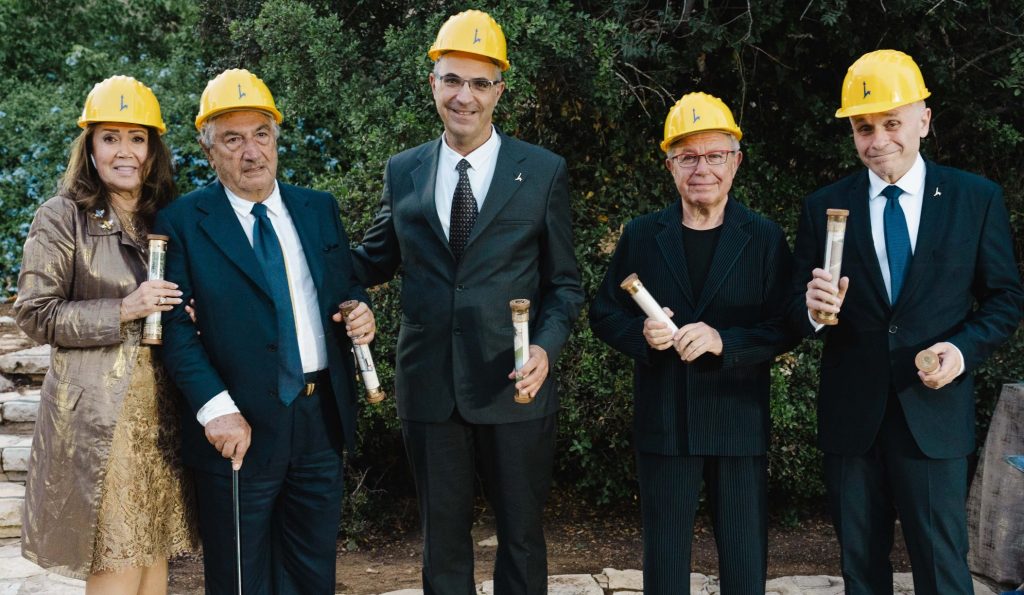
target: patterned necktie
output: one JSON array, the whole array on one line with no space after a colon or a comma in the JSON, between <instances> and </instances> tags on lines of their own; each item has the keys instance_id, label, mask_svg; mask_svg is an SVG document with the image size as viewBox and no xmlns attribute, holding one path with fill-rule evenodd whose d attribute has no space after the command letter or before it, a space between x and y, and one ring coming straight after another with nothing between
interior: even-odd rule
<instances>
[{"instance_id":1,"label":"patterned necktie","mask_svg":"<svg viewBox=\"0 0 1024 595\"><path fill-rule=\"evenodd\" d=\"M294 319L286 265L282 249L272 224L267 214L267 207L261 203L255 203L250 211L256 218L253 228L253 249L270 288L275 307L278 330L278 352L279 356L278 385L278 398L286 405L290 405L295 399L304 385L304 380Z\"/></svg>"},{"instance_id":2,"label":"patterned necktie","mask_svg":"<svg viewBox=\"0 0 1024 595\"><path fill-rule=\"evenodd\" d=\"M887 203L884 209L883 222L887 257L890 275L890 303L895 304L899 296L912 255L911 244L906 219L903 211L899 204L899 197L904 193L898 186L888 185L881 193L887 198Z\"/></svg>"},{"instance_id":3,"label":"patterned necktie","mask_svg":"<svg viewBox=\"0 0 1024 595\"><path fill-rule=\"evenodd\" d=\"M469 236L478 214L478 207L471 188L467 172L470 165L467 160L461 159L456 167L459 174L459 179L454 194L452 203L449 236L449 243L456 260L460 260L466 246Z\"/></svg>"}]
</instances>

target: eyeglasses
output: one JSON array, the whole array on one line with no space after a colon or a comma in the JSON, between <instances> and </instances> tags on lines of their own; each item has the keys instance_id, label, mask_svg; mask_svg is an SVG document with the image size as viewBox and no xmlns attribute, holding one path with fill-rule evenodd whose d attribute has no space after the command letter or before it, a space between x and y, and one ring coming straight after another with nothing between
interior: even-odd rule
<instances>
[{"instance_id":1,"label":"eyeglasses","mask_svg":"<svg viewBox=\"0 0 1024 595\"><path fill-rule=\"evenodd\" d=\"M231 152L235 152L247 145L250 140L259 146L269 146L274 137L270 130L258 130L251 135L244 135L237 133L229 133L219 142L223 145Z\"/></svg>"},{"instance_id":2,"label":"eyeglasses","mask_svg":"<svg viewBox=\"0 0 1024 595\"><path fill-rule=\"evenodd\" d=\"M678 165L683 168L693 168L697 167L702 156L709 166L716 166L724 164L728 161L728 157L737 151L714 151L703 154L678 154L670 158Z\"/></svg>"},{"instance_id":3,"label":"eyeglasses","mask_svg":"<svg viewBox=\"0 0 1024 595\"><path fill-rule=\"evenodd\" d=\"M502 80L490 80L483 78L464 79L454 74L448 74L440 77L440 80L447 90L460 90L465 84L469 84L471 91L479 93L483 93L488 91L494 86L502 82Z\"/></svg>"}]
</instances>

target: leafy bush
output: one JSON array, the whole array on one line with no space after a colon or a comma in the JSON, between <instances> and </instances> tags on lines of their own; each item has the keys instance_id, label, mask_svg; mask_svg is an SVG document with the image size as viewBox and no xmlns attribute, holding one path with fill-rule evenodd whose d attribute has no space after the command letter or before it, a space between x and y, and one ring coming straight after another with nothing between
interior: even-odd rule
<instances>
[{"instance_id":1,"label":"leafy bush","mask_svg":"<svg viewBox=\"0 0 1024 595\"><path fill-rule=\"evenodd\" d=\"M4 67L0 103L0 278L11 291L28 218L52 187L75 129L74 116L91 84L117 71L137 76L157 91L172 129L166 138L175 151L181 191L187 191L212 177L194 141L191 123L205 80L226 67L249 67L271 87L286 119L281 144L281 177L336 194L352 240L358 243L378 207L383 167L388 156L441 134L427 84L430 62L424 54L447 16L468 8L486 9L502 25L509 42L508 88L497 109L496 122L505 132L564 154L569 163L578 260L588 295L599 284L622 223L678 199L657 147L667 109L685 92L700 90L722 97L731 106L743 130L745 159L737 178L734 196L793 231L803 195L860 167L845 122L834 117L845 68L864 52L883 47L902 49L916 58L932 92L933 132L922 148L931 159L984 174L1003 185L1021 258L1024 177L1018 156L1024 143L1024 122L1017 106L1024 87L1023 0L942 3L931 0L820 0L816 2L669 2L576 0L452 1L203 0L198 7L182 0L139 0L128 14L110 8L124 3L58 1L0 3L0 27L36 35L0 35L0 62ZM594 503L619 503L636 498L630 435L631 364L590 335L584 313L558 364L563 391L557 483ZM778 505L797 511L821 499L820 455L814 447L818 344L807 342L780 359L772 374L773 437L770 455L770 495ZM398 527L413 519L412 491L392 402L362 412L360 452L349 460L351 531L367 522ZM1024 378L1023 342L1018 335L978 373L979 440L1002 382ZM398 318L397 281L373 292L380 330L374 349L385 387L391 387ZM39 16L62 7L69 17L56 23Z\"/></svg>"}]
</instances>

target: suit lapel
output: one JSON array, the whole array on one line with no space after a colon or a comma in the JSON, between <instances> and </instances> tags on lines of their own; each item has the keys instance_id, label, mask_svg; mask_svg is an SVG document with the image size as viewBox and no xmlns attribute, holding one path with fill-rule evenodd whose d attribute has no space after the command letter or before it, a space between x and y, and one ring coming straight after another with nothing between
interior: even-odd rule
<instances>
[{"instance_id":1,"label":"suit lapel","mask_svg":"<svg viewBox=\"0 0 1024 595\"><path fill-rule=\"evenodd\" d=\"M750 234L741 228L750 220L750 213L730 196L726 204L721 234L718 241L701 295L697 297L698 301L694 314L694 320L698 319L720 287L750 240Z\"/></svg>"},{"instance_id":2,"label":"suit lapel","mask_svg":"<svg viewBox=\"0 0 1024 595\"><path fill-rule=\"evenodd\" d=\"M947 213L955 188L945 183L936 164L926 161L926 172L922 203L922 209L914 252L904 285L896 305L914 301L910 298L930 267L934 252L941 244L942 240L947 237L946 227L950 219Z\"/></svg>"},{"instance_id":3,"label":"suit lapel","mask_svg":"<svg viewBox=\"0 0 1024 595\"><path fill-rule=\"evenodd\" d=\"M864 169L855 179L847 194L842 198L846 200L846 207L850 212L847 225L847 237L853 239L853 245L856 256L864 265L868 278L874 289L873 293L878 297L883 308L890 308L888 297L874 245L871 227L871 220L869 206L869 190L867 169ZM844 251L849 248L850 242L845 241ZM823 229L826 225L826 221L822 220L820 224ZM839 204L828 208L843 208ZM845 254L843 259L849 261Z\"/></svg>"},{"instance_id":4,"label":"suit lapel","mask_svg":"<svg viewBox=\"0 0 1024 595\"><path fill-rule=\"evenodd\" d=\"M235 213L231 206L220 182L214 182L207 190L202 199L198 201L197 208L208 215L198 223L215 246L244 273L270 298L271 293L259 264Z\"/></svg>"},{"instance_id":5,"label":"suit lapel","mask_svg":"<svg viewBox=\"0 0 1024 595\"><path fill-rule=\"evenodd\" d=\"M523 172L521 164L526 156L519 146L518 141L507 136L501 134L501 144L497 158L493 176L481 210L467 240L467 249L500 212L522 185L525 177L530 172Z\"/></svg>"},{"instance_id":6,"label":"suit lapel","mask_svg":"<svg viewBox=\"0 0 1024 595\"><path fill-rule=\"evenodd\" d=\"M659 222L663 228L656 235L656 240L666 265L679 286L682 294L692 309L695 304L692 287L685 264L686 257L679 227L682 220L681 205L677 199L674 204L663 210Z\"/></svg>"},{"instance_id":7,"label":"suit lapel","mask_svg":"<svg viewBox=\"0 0 1024 595\"><path fill-rule=\"evenodd\" d=\"M410 172L414 188L415 195L419 197L421 211L435 235L452 257L449 245L439 218L437 214L437 209L435 199L435 190L440 144L443 140L439 140L427 146L425 151L420 155L420 165Z\"/></svg>"},{"instance_id":8,"label":"suit lapel","mask_svg":"<svg viewBox=\"0 0 1024 595\"><path fill-rule=\"evenodd\" d=\"M315 287L323 287L323 278L324 274L321 250L323 244L319 227L321 222L317 217L308 201L308 197L299 193L295 188L279 184L282 199L292 220L304 252L305 259Z\"/></svg>"}]
</instances>

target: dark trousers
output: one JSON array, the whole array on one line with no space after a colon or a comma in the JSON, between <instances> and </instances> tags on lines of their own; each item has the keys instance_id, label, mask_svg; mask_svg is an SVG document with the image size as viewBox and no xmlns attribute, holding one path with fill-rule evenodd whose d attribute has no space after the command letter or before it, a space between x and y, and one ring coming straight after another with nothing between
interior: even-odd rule
<instances>
[{"instance_id":1,"label":"dark trousers","mask_svg":"<svg viewBox=\"0 0 1024 595\"><path fill-rule=\"evenodd\" d=\"M929 459L921 452L911 434L898 398L890 394L884 419L874 444L866 454L859 456L825 455L825 477L831 514L841 548L841 561L846 593L850 595L889 595L893 594L892 567L889 558L894 538L894 521L899 516L912 567L915 593L919 595L971 595L974 591L966 560L968 548L965 507L967 487L967 463L965 458Z\"/></svg>"},{"instance_id":2,"label":"dark trousers","mask_svg":"<svg viewBox=\"0 0 1024 595\"><path fill-rule=\"evenodd\" d=\"M342 474L342 431L328 376L322 372L317 391L309 396L301 395L289 406L275 455L267 467L241 477L239 487L243 589L244 595L326 595L335 593L335 546L340 518L343 489ZM236 570L231 476L196 472L200 536L203 544L206 593L212 595L237 595ZM230 470L230 461L224 460L225 469ZM253 440L260 440L259 435L254 433Z\"/></svg>"},{"instance_id":3,"label":"dark trousers","mask_svg":"<svg viewBox=\"0 0 1024 595\"><path fill-rule=\"evenodd\" d=\"M534 420L496 425L469 424L457 413L443 423L402 422L405 444L416 483L424 542L423 553L423 587L425 595L475 595L472 531L474 507L474 489L478 471L496 520L498 544L494 575L494 595L539 595L547 592L547 570L546 547L542 526L543 510L551 484L557 414Z\"/></svg>"},{"instance_id":4,"label":"dark trousers","mask_svg":"<svg viewBox=\"0 0 1024 595\"><path fill-rule=\"evenodd\" d=\"M680 580L686 581L690 574L693 531L702 481L706 485L715 535L723 595L764 595L767 567L767 516L766 501L767 461L765 456L671 456L640 452L637 457L643 521L643 564L644 594L649 595L676 595L681 592Z\"/></svg>"}]
</instances>

